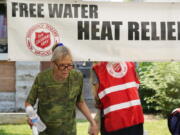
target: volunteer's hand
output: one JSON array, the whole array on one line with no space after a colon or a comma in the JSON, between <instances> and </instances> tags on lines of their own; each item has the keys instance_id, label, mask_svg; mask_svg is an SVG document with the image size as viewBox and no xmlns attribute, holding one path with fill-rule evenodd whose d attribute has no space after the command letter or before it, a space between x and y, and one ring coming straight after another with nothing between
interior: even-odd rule
<instances>
[{"instance_id":1,"label":"volunteer's hand","mask_svg":"<svg viewBox=\"0 0 180 135\"><path fill-rule=\"evenodd\" d=\"M180 112L180 108L177 108L177 111Z\"/></svg>"}]
</instances>

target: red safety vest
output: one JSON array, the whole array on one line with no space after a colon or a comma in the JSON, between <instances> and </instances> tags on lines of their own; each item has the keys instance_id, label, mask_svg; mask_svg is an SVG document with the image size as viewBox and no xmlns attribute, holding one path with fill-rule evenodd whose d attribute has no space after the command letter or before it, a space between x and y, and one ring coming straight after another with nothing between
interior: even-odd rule
<instances>
[{"instance_id":1,"label":"red safety vest","mask_svg":"<svg viewBox=\"0 0 180 135\"><path fill-rule=\"evenodd\" d=\"M135 64L132 62L109 63L106 62L102 62L93 66L93 68L96 73L99 80L99 84L98 95L103 107L99 108L102 109L104 114L104 123L105 129L109 132L136 125L144 122L143 112L138 93L139 81L136 75L135 68Z\"/></svg>"}]
</instances>

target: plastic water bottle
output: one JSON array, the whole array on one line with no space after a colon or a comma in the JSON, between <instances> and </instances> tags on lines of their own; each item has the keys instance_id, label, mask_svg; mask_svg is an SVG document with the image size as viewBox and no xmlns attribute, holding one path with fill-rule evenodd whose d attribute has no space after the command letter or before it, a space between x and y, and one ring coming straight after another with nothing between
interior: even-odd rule
<instances>
[{"instance_id":1,"label":"plastic water bottle","mask_svg":"<svg viewBox=\"0 0 180 135\"><path fill-rule=\"evenodd\" d=\"M27 106L26 108L26 112L28 116L31 120L33 124L32 128L33 132L34 135L37 135L35 134L39 135L37 133L37 131L40 132L44 131L46 129L46 125L42 122L40 118L37 114L35 110L34 110L32 106Z\"/></svg>"},{"instance_id":2,"label":"plastic water bottle","mask_svg":"<svg viewBox=\"0 0 180 135\"><path fill-rule=\"evenodd\" d=\"M32 127L32 134L35 135L39 135L39 133L37 128L34 124Z\"/></svg>"}]
</instances>

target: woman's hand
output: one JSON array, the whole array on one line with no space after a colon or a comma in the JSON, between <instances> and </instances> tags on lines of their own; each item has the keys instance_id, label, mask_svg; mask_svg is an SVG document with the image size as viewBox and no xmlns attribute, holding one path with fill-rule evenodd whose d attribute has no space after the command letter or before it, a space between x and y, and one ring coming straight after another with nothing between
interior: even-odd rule
<instances>
[{"instance_id":1,"label":"woman's hand","mask_svg":"<svg viewBox=\"0 0 180 135\"><path fill-rule=\"evenodd\" d=\"M98 135L99 129L98 131L98 127L95 121L92 117L90 111L85 102L86 101L80 101L82 102L78 102L77 105L77 106L79 109L84 115L90 123L90 127L88 133L91 135Z\"/></svg>"},{"instance_id":2,"label":"woman's hand","mask_svg":"<svg viewBox=\"0 0 180 135\"><path fill-rule=\"evenodd\" d=\"M89 131L88 130L89 135L98 135L99 131L98 125L94 122L92 123L94 124L90 124Z\"/></svg>"},{"instance_id":3,"label":"woman's hand","mask_svg":"<svg viewBox=\"0 0 180 135\"><path fill-rule=\"evenodd\" d=\"M28 117L27 122L30 127L31 129L33 125L33 124L30 118L29 119Z\"/></svg>"},{"instance_id":4,"label":"woman's hand","mask_svg":"<svg viewBox=\"0 0 180 135\"><path fill-rule=\"evenodd\" d=\"M33 124L30 118L27 118L27 122L30 127L32 128ZM30 103L26 102L25 103L25 107L32 106Z\"/></svg>"}]
</instances>

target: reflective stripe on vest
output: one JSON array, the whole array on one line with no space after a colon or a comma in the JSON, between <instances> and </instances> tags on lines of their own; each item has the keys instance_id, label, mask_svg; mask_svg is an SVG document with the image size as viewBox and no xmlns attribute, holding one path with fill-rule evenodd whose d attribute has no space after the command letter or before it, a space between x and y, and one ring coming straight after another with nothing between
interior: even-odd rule
<instances>
[{"instance_id":1,"label":"reflective stripe on vest","mask_svg":"<svg viewBox=\"0 0 180 135\"><path fill-rule=\"evenodd\" d=\"M110 93L119 91L129 89L127 88L137 87L138 89L139 86L140 85L135 82L130 82L128 83L127 83L120 85L113 86L105 89L98 94L99 98L101 99L105 96Z\"/></svg>"},{"instance_id":2,"label":"reflective stripe on vest","mask_svg":"<svg viewBox=\"0 0 180 135\"><path fill-rule=\"evenodd\" d=\"M138 100L134 100L123 103L118 104L110 106L104 109L104 115L108 114L108 113L122 109L128 108L133 106L140 105L141 105L141 103L139 99Z\"/></svg>"}]
</instances>

